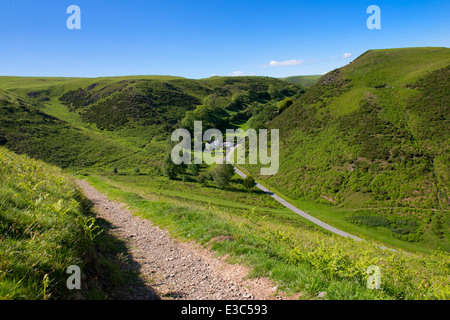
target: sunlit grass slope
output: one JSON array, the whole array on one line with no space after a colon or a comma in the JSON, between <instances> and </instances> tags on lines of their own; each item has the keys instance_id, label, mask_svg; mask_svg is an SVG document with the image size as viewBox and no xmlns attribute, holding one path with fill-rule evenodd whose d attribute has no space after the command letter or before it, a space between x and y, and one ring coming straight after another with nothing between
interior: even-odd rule
<instances>
[{"instance_id":1,"label":"sunlit grass slope","mask_svg":"<svg viewBox=\"0 0 450 320\"><path fill-rule=\"evenodd\" d=\"M72 180L65 175L60 169L29 158L25 156L19 156L0 147L0 299L33 299L66 298L73 294L66 289L67 269L70 265L83 266L91 244L85 236L85 227L89 225L84 199Z\"/></svg>"},{"instance_id":2,"label":"sunlit grass slope","mask_svg":"<svg viewBox=\"0 0 450 320\"><path fill-rule=\"evenodd\" d=\"M450 128L447 123L450 110L450 48L403 48L401 49L371 50L362 55L346 66L328 73L286 110L271 122L270 127L280 129L280 170L275 176L259 177L293 200L309 200L352 210L340 216L350 222L374 230L385 230L395 238L449 250L449 218ZM259 169L248 165L248 171L256 175Z\"/></svg>"}]
</instances>

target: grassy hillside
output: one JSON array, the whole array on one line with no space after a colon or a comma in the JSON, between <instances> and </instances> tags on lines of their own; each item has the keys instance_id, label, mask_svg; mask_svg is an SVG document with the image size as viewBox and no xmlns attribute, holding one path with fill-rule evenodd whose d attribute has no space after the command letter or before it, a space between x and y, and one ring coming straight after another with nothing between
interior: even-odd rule
<instances>
[{"instance_id":1,"label":"grassy hillside","mask_svg":"<svg viewBox=\"0 0 450 320\"><path fill-rule=\"evenodd\" d=\"M391 236L407 241L426 243L432 247L440 247L449 250L449 186L450 160L449 156L450 136L448 117L450 113L450 48L406 48L404 49L370 50L348 65L327 74L292 105L270 123L269 128L280 128L280 172L273 177L261 178L293 200L304 199L353 210L340 215L340 219L375 230L386 230ZM249 171L256 174L257 168L246 166Z\"/></svg>"},{"instance_id":2,"label":"grassy hillside","mask_svg":"<svg viewBox=\"0 0 450 320\"><path fill-rule=\"evenodd\" d=\"M282 99L296 94L302 87L292 86L273 78L253 77L221 77L201 80L179 79L173 79L165 81L157 80L138 79L130 81L95 82L86 87L67 92L58 99L72 111L79 113L84 122L96 125L97 128L109 130L130 130L130 128L154 128L155 132L152 136L148 131L138 133L135 129L134 134L145 135L147 139L152 138L157 133L165 136L179 125L188 112L192 112L202 106L208 108L211 112L210 116L220 119L220 123L214 125L225 126L230 124L230 116L243 111L247 104L266 102L274 98Z\"/></svg>"},{"instance_id":3,"label":"grassy hillside","mask_svg":"<svg viewBox=\"0 0 450 320\"><path fill-rule=\"evenodd\" d=\"M158 173L157 169L162 160L165 147L165 140L174 129L179 128L188 113L203 108L209 118L204 121L211 125L224 126L233 126L233 122L240 123L252 116L246 109L251 105L256 113L256 107L302 92L301 88L273 78L255 77L246 77L194 80L165 76L131 76L112 78L42 78L0 77L0 145L4 145L10 149L73 170L109 171L114 168L127 169L138 167L144 168L145 172Z\"/></svg>"},{"instance_id":4,"label":"grassy hillside","mask_svg":"<svg viewBox=\"0 0 450 320\"><path fill-rule=\"evenodd\" d=\"M280 79L285 81L291 83L303 86L303 87L308 88L312 87L315 83L317 83L322 76L323 75L308 75L306 76L292 76L284 78L280 78Z\"/></svg>"},{"instance_id":5,"label":"grassy hillside","mask_svg":"<svg viewBox=\"0 0 450 320\"><path fill-rule=\"evenodd\" d=\"M90 246L86 231L90 224L84 215L83 200L70 180L58 169L10 152L1 146L80 173L100 190L128 204L131 209L180 237L209 245L220 254L229 255L233 260L253 267L253 275L271 277L285 291L303 291L305 299L314 298L319 291L326 291L329 299L449 299L448 254L441 251L450 251L449 214L449 126L450 48L411 48L369 51L347 66L324 75L309 89L278 79L262 77L215 77L197 80L166 76L137 76L110 78L32 78L0 77L0 225L2 245L0 249L0 299L61 297L65 295L62 275L67 264L82 263L83 254ZM359 242L336 236L315 227L258 190L246 190L241 179L234 176L226 188L219 188L214 178L214 167L182 168L172 180L163 176L161 168L166 151L166 138L177 127L192 129L193 120L203 120L204 128L280 128L280 172L272 177L257 177L261 181L304 210L339 228L375 242ZM367 270L371 264L382 267L382 290L367 290ZM411 252L381 250L379 241ZM244 166L256 178L259 167ZM113 268L107 260L99 269ZM114 279L128 280L116 275Z\"/></svg>"},{"instance_id":6,"label":"grassy hillside","mask_svg":"<svg viewBox=\"0 0 450 320\"><path fill-rule=\"evenodd\" d=\"M11 92L0 91L0 145L3 145L16 152L26 154L38 159L63 167L99 167L125 161L127 157L138 152L111 139L91 131L83 130L44 112L37 106Z\"/></svg>"},{"instance_id":7,"label":"grassy hillside","mask_svg":"<svg viewBox=\"0 0 450 320\"><path fill-rule=\"evenodd\" d=\"M123 266L133 261L129 258L122 261L117 256L128 256L128 250L125 244L107 231L108 224L101 220L96 219L90 209L91 204L80 191L72 177L68 175L58 168L22 155L18 155L0 146L0 300L93 299L124 298L124 288L130 283L138 283L142 281L137 274ZM81 273L81 288L76 290L68 290L66 283L69 276L66 269L73 265L79 266Z\"/></svg>"},{"instance_id":8,"label":"grassy hillside","mask_svg":"<svg viewBox=\"0 0 450 320\"><path fill-rule=\"evenodd\" d=\"M84 266L90 244L85 235L84 227L88 221L86 203L73 182L65 176L61 170L23 156L19 156L0 147L0 238L1 242L0 251L0 299L39 299L68 297L72 294L65 288L66 270L70 265Z\"/></svg>"}]
</instances>

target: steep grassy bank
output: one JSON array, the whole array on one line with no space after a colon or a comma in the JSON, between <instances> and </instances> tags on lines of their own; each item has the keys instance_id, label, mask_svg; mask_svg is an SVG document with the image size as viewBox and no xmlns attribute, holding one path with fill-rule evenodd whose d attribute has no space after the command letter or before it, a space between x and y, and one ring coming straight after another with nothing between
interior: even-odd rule
<instances>
[{"instance_id":1,"label":"steep grassy bank","mask_svg":"<svg viewBox=\"0 0 450 320\"><path fill-rule=\"evenodd\" d=\"M120 269L115 254L126 254L126 249L123 244L104 230L108 226L103 223L99 224L89 210L90 204L80 192L73 180L57 168L24 156L17 155L0 146L0 300L34 299L102 299L115 296L115 290L133 279L135 275ZM81 290L69 290L65 284L69 276L66 272L70 265L75 265L81 268Z\"/></svg>"},{"instance_id":2,"label":"steep grassy bank","mask_svg":"<svg viewBox=\"0 0 450 320\"><path fill-rule=\"evenodd\" d=\"M21 154L26 154L30 156L64 168L82 168L87 167L96 168L117 163L125 162L127 158L136 154L135 158L140 158L137 154L139 151L96 132L83 130L72 126L68 123L44 112L30 102L11 92L0 91L0 145L4 145L9 149ZM144 155L136 162L147 160L147 164L152 160Z\"/></svg>"},{"instance_id":3,"label":"steep grassy bank","mask_svg":"<svg viewBox=\"0 0 450 320\"><path fill-rule=\"evenodd\" d=\"M0 147L0 181L1 185L0 202L1 211L0 216L1 225L0 270L0 298L5 299L45 299L51 297L63 297L70 293L65 289L66 269L71 265L77 265L81 267L84 263L84 257L91 245L86 237L84 228L88 223L86 203L76 187L59 169L25 157L16 155Z\"/></svg>"}]
</instances>

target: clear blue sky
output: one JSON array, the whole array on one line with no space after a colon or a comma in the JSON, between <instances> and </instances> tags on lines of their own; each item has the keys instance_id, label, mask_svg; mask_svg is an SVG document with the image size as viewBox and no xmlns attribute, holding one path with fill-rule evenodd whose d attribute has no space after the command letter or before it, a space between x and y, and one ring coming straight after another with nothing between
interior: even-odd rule
<instances>
[{"instance_id":1,"label":"clear blue sky","mask_svg":"<svg viewBox=\"0 0 450 320\"><path fill-rule=\"evenodd\" d=\"M369 49L404 47L437 46L450 47L450 0L424 1L388 1L258 0L152 0L141 1L129 0L70 0L0 0L0 75L33 76L84 76L88 77L130 75L174 75L192 78L204 78L215 74L224 76L244 74L280 77L295 75L321 74L346 64ZM81 30L70 30L66 27L67 7L72 4L81 7ZM374 4L381 8L381 30L370 30L366 27L367 7Z\"/></svg>"}]
</instances>

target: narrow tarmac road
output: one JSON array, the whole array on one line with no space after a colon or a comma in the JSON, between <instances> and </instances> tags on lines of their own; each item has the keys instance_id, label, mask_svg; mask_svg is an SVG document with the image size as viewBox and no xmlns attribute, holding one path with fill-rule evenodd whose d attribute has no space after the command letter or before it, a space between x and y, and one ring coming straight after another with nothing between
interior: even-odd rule
<instances>
[{"instance_id":1,"label":"narrow tarmac road","mask_svg":"<svg viewBox=\"0 0 450 320\"><path fill-rule=\"evenodd\" d=\"M255 186L269 195L284 206L299 215L317 225L331 232L339 235L345 237L354 239L358 241L363 241L363 239L343 231L331 226L324 222L318 219L313 217L305 212L299 209L277 195L272 192L268 189L260 184L256 182ZM230 162L230 158L233 153L239 146L239 144L231 148L230 148L224 159L228 162ZM234 167L235 172L240 176L245 179L246 175L240 170L238 168Z\"/></svg>"}]
</instances>

